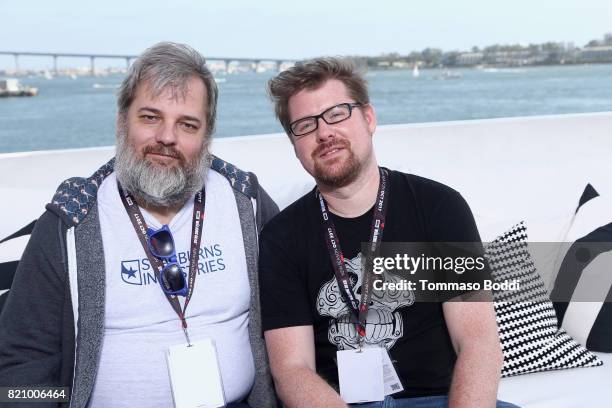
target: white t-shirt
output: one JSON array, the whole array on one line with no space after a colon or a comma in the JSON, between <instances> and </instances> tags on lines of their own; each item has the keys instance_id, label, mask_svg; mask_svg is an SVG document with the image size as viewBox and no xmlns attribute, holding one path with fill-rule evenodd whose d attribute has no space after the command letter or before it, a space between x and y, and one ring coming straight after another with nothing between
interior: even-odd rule
<instances>
[{"instance_id":1,"label":"white t-shirt","mask_svg":"<svg viewBox=\"0 0 612 408\"><path fill-rule=\"evenodd\" d=\"M115 173L104 180L98 192L98 205L105 259L106 287L104 334L99 365L91 402L92 407L168 407L173 405L165 353L168 347L186 342L178 317L168 302L161 289L119 195ZM209 169L206 181L206 197L199 267L192 296L186 312L189 334L192 342L204 338L213 338L216 344L225 395L227 402L242 400L252 388L254 377L254 366L248 332L250 292L242 233L235 198L228 180ZM193 200L189 200L169 224L175 242L178 262L188 274L193 208ZM147 227L157 229L162 226L153 216L141 208ZM179 297L182 306L185 298Z\"/></svg>"}]
</instances>

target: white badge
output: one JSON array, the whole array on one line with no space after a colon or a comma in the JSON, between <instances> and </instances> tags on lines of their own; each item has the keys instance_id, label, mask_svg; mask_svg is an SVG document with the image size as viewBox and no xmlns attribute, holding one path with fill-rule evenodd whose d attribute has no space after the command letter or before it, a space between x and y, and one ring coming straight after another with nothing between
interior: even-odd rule
<instances>
[{"instance_id":1,"label":"white badge","mask_svg":"<svg viewBox=\"0 0 612 408\"><path fill-rule=\"evenodd\" d=\"M176 408L215 408L225 406L222 383L215 345L211 338L192 343L191 346L184 344L170 347L167 352L167 360L174 403Z\"/></svg>"},{"instance_id":2,"label":"white badge","mask_svg":"<svg viewBox=\"0 0 612 408\"><path fill-rule=\"evenodd\" d=\"M404 390L403 386L395 368L390 358L389 351L381 347L381 351L383 362L383 373L384 379L385 395L390 395Z\"/></svg>"},{"instance_id":3,"label":"white badge","mask_svg":"<svg viewBox=\"0 0 612 408\"><path fill-rule=\"evenodd\" d=\"M361 350L342 350L337 352L338 372L340 390L340 394L343 400L347 403L358 403L374 401L382 401L385 396L385 389L383 379L383 359L380 347L368 348Z\"/></svg>"}]
</instances>

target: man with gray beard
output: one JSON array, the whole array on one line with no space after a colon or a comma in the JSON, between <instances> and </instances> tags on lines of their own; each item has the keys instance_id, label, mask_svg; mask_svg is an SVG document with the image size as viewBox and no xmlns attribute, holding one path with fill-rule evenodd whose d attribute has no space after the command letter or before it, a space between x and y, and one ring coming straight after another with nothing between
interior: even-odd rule
<instances>
[{"instance_id":1,"label":"man with gray beard","mask_svg":"<svg viewBox=\"0 0 612 408\"><path fill-rule=\"evenodd\" d=\"M201 55L190 47L172 43L160 43L146 50L131 66L119 90L118 101L116 157L87 178L70 178L61 184L44 214L40 217L18 267L11 291L0 319L0 385L71 387L65 406L78 407L190 406L275 407L276 403L261 331L257 269L257 233L279 209L257 183L257 178L210 154L208 149L215 124L217 95L216 84Z\"/></svg>"}]
</instances>

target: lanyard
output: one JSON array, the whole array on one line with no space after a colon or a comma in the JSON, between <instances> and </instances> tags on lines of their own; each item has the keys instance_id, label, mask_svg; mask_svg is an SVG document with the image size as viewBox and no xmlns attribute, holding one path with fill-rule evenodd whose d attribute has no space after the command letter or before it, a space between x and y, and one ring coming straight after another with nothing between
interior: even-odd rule
<instances>
[{"instance_id":1,"label":"lanyard","mask_svg":"<svg viewBox=\"0 0 612 408\"><path fill-rule=\"evenodd\" d=\"M328 208L323 196L318 189L316 193L319 200L322 215L325 239L340 291L348 305L354 318L357 320L356 327L359 338L360 349L365 341L367 314L372 296L373 284L375 275L371 263L374 257L378 253L382 239L388 202L388 174L386 169L379 168L380 180L374 211L369 242L365 256L365 267L363 271L363 279L361 297L358 301L351 287L350 278L344 263L344 256L340 246L339 238L333 222L330 217Z\"/></svg>"},{"instance_id":2,"label":"lanyard","mask_svg":"<svg viewBox=\"0 0 612 408\"><path fill-rule=\"evenodd\" d=\"M169 303L180 319L188 343L190 344L189 338L187 332L187 325L185 314L187 307L192 295L198 268L199 254L204 214L205 200L205 191L203 187L195 196L192 225L191 246L188 281L188 291L182 310L177 296L164 293ZM151 253L147 244L147 227L139 207L130 193L123 190L118 182L119 193L123 203L149 261L156 270L157 279L161 282L161 271L165 264Z\"/></svg>"}]
</instances>

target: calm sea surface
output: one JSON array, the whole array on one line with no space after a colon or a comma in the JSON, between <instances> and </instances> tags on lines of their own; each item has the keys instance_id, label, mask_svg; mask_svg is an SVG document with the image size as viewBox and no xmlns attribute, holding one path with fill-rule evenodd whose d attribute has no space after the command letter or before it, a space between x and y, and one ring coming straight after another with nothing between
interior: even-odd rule
<instances>
[{"instance_id":1,"label":"calm sea surface","mask_svg":"<svg viewBox=\"0 0 612 408\"><path fill-rule=\"evenodd\" d=\"M419 78L412 77L412 71L372 71L367 74L372 100L377 112L379 124L392 124L587 112L612 111L612 64L604 65L478 70L464 69L451 71L461 77L449 79L440 70L422 70ZM122 76L82 77L74 79L59 77L49 80L42 78L21 78L22 84L39 87L39 95L31 98L0 98L0 153L22 151L114 145L115 101L116 86L121 82ZM218 84L220 91L216 137L282 132L274 117L272 107L266 96L265 84L272 74L247 73L221 76Z\"/></svg>"}]
</instances>

